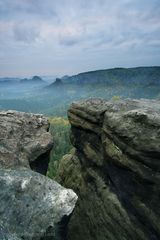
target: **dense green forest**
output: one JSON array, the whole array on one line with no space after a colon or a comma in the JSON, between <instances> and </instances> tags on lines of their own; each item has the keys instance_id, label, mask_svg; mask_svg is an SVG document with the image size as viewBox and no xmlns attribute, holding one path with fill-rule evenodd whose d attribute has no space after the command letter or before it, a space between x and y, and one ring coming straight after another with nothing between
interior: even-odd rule
<instances>
[{"instance_id":1,"label":"dense green forest","mask_svg":"<svg viewBox=\"0 0 160 240\"><path fill-rule=\"evenodd\" d=\"M67 119L66 119L59 117L50 117L50 133L52 134L54 141L54 149L51 151L50 156L50 162L48 170L48 176L52 178L53 178L56 176L56 172L58 167L59 161L62 157L64 155L70 151L72 147L70 141L69 135L70 125Z\"/></svg>"}]
</instances>

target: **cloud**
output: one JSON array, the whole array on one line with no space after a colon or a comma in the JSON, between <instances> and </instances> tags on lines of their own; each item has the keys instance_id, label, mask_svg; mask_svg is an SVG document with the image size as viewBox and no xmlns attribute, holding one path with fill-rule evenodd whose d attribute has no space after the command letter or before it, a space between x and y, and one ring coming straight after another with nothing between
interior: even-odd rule
<instances>
[{"instance_id":1,"label":"cloud","mask_svg":"<svg viewBox=\"0 0 160 240\"><path fill-rule=\"evenodd\" d=\"M64 38L60 38L60 39L59 43L65 46L72 46L78 44L79 41L80 40L73 37L69 36L71 37Z\"/></svg>"},{"instance_id":2,"label":"cloud","mask_svg":"<svg viewBox=\"0 0 160 240\"><path fill-rule=\"evenodd\" d=\"M47 0L44 1L40 0L11 0L13 1L7 0L0 0L0 16L4 18L11 18L13 17L20 18L26 15L30 16L34 15L34 18L38 17L48 18L49 16L53 16L52 17L56 14L54 8L53 1Z\"/></svg>"},{"instance_id":3,"label":"cloud","mask_svg":"<svg viewBox=\"0 0 160 240\"><path fill-rule=\"evenodd\" d=\"M107 58L108 54L113 58L113 62L117 63L117 58L116 53L120 51L121 55L126 54L126 59L131 57L134 66L137 61L132 58L132 54L136 52L138 56L140 51L144 56L147 54L153 54L153 51L159 51L160 28L160 4L159 0L114 0L82 0L77 1L73 0L22 0L0 0L0 51L7 51L6 58L10 58L11 52L16 55L21 55L22 51L25 65L28 58L29 62L28 52L32 55L38 56L38 60L46 58L46 66L44 63L44 72L47 65L51 65L49 61L52 61L52 56L54 56L54 64L57 58L57 64L62 64L65 69L64 64L72 60L73 54L81 59L81 63L77 67L75 59L73 62L73 69L80 69L83 65L82 61L87 58L91 59L93 55L97 58L102 58L97 61L97 68L100 63L103 67L106 63L106 67L111 64ZM90 68L89 62L86 67ZM27 52L24 51L27 46ZM144 66L146 61L144 57ZM121 62L121 57L118 61ZM41 65L38 66L41 70Z\"/></svg>"},{"instance_id":4,"label":"cloud","mask_svg":"<svg viewBox=\"0 0 160 240\"><path fill-rule=\"evenodd\" d=\"M38 30L38 26L29 26L25 24L21 23L17 23L19 24L14 25L13 30L13 34L16 41L20 41L28 43L32 43L36 41L36 39L40 38L39 37L39 33L40 34Z\"/></svg>"}]
</instances>

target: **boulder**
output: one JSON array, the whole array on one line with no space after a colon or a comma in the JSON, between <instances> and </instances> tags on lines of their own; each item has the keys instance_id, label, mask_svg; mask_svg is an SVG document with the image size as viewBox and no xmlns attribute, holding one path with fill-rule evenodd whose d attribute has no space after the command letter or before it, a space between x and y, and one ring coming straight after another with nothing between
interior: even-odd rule
<instances>
[{"instance_id":1,"label":"boulder","mask_svg":"<svg viewBox=\"0 0 160 240\"><path fill-rule=\"evenodd\" d=\"M56 240L62 239L63 234L66 234L66 229L65 229L68 219L66 218L70 215L74 208L77 198L76 194L72 190L64 188L54 181L38 173L34 172L30 170L6 170L2 169L4 170L0 170L0 187L0 225L2 228L0 232L1 239L19 239L30 240L35 239L37 240L42 239L49 240L51 239ZM8 237L12 236L13 238Z\"/></svg>"},{"instance_id":2,"label":"boulder","mask_svg":"<svg viewBox=\"0 0 160 240\"><path fill-rule=\"evenodd\" d=\"M43 115L26 113L14 111L0 111L0 168L30 168L34 170L43 174L46 174L48 166L49 160L49 153L53 145L53 140L51 134L48 132L49 128L49 123L47 119Z\"/></svg>"},{"instance_id":3,"label":"boulder","mask_svg":"<svg viewBox=\"0 0 160 240\"><path fill-rule=\"evenodd\" d=\"M133 100L107 101L100 99L90 99L72 104L68 112L69 120L71 124L71 141L75 149L72 153L65 156L60 162L57 180L66 187L72 188L77 194L79 198L69 223L68 239L80 240L84 239L91 240L156 240L160 239L160 134L160 101L152 100Z\"/></svg>"}]
</instances>

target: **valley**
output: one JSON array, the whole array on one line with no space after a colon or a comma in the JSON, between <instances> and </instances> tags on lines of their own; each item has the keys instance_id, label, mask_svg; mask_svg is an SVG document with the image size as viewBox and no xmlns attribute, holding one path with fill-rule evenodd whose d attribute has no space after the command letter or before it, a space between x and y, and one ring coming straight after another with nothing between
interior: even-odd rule
<instances>
[{"instance_id":1,"label":"valley","mask_svg":"<svg viewBox=\"0 0 160 240\"><path fill-rule=\"evenodd\" d=\"M6 78L0 80L0 110L14 110L31 113L41 113L50 118L50 132L55 138L54 151L51 151L50 156L50 163L48 171L48 176L53 179L56 175L60 159L72 149L69 136L70 125L67 119L67 110L72 102L92 98L101 98L114 101L114 102L128 98L133 99L139 99L143 98L148 99L160 99L160 67L144 67L142 68L120 69L116 68L116 69L101 70L83 73L73 76L65 76L61 78L56 78L51 81L51 76L49 82L37 76L27 79L18 79Z\"/></svg>"},{"instance_id":2,"label":"valley","mask_svg":"<svg viewBox=\"0 0 160 240\"><path fill-rule=\"evenodd\" d=\"M123 68L119 68L104 70L100 70L83 73L73 76L66 76L59 79L53 79L53 83L50 83L37 76L30 79L12 79L6 80L0 79L0 110L6 110L11 109L19 111L38 113L44 114L47 116L57 116L66 117L69 105L74 101L91 98L103 98L108 100L117 96L122 99L128 98L135 99L145 98L150 99L160 99L160 67L140 67L138 68L133 68L127 69Z\"/></svg>"}]
</instances>

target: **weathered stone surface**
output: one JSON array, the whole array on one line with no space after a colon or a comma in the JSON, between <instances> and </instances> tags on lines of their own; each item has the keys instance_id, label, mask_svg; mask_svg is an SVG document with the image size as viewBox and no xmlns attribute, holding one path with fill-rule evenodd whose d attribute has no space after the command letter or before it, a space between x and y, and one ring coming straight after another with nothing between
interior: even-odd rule
<instances>
[{"instance_id":1,"label":"weathered stone surface","mask_svg":"<svg viewBox=\"0 0 160 240\"><path fill-rule=\"evenodd\" d=\"M77 198L76 194L72 190L64 188L57 183L50 179L38 173L34 172L30 170L4 170L0 170L0 227L1 225L0 232L1 239L23 239L27 240L34 239L38 240L41 239L61 239L61 232L57 232L59 229L64 231L65 229L58 228L58 224L62 221L63 217L70 215L75 205ZM13 238L8 237L12 236Z\"/></svg>"},{"instance_id":2,"label":"weathered stone surface","mask_svg":"<svg viewBox=\"0 0 160 240\"><path fill-rule=\"evenodd\" d=\"M91 240L160 240L160 139L160 101L144 100L130 100L114 102L115 101L108 102L98 99L91 99L72 104L69 110L68 115L72 126L71 131L71 140L75 149L74 153L64 156L60 163L58 180L63 185L71 188L78 194L79 198L76 207L69 224L69 232L68 236L69 240L80 240L84 239Z\"/></svg>"},{"instance_id":3,"label":"weathered stone surface","mask_svg":"<svg viewBox=\"0 0 160 240\"><path fill-rule=\"evenodd\" d=\"M23 113L24 112L8 111L0 111L0 167L3 168L31 167L32 169L41 173L45 174L47 170L49 158L49 152L53 145L53 141L51 136L48 131L49 125L47 118L43 117L43 115Z\"/></svg>"},{"instance_id":4,"label":"weathered stone surface","mask_svg":"<svg viewBox=\"0 0 160 240\"><path fill-rule=\"evenodd\" d=\"M13 232L12 234L10 233L5 229L1 226L0 227L0 239L3 240L20 240L22 239L18 238L17 237Z\"/></svg>"},{"instance_id":5,"label":"weathered stone surface","mask_svg":"<svg viewBox=\"0 0 160 240\"><path fill-rule=\"evenodd\" d=\"M72 190L64 188L52 180L34 171L36 171L45 174L47 170L49 158L49 152L52 147L53 143L52 137L48 131L49 125L47 118L46 118L41 115L30 114L11 111L0 112L0 240L58 240L65 239L69 217L73 210L77 199L77 195Z\"/></svg>"}]
</instances>

